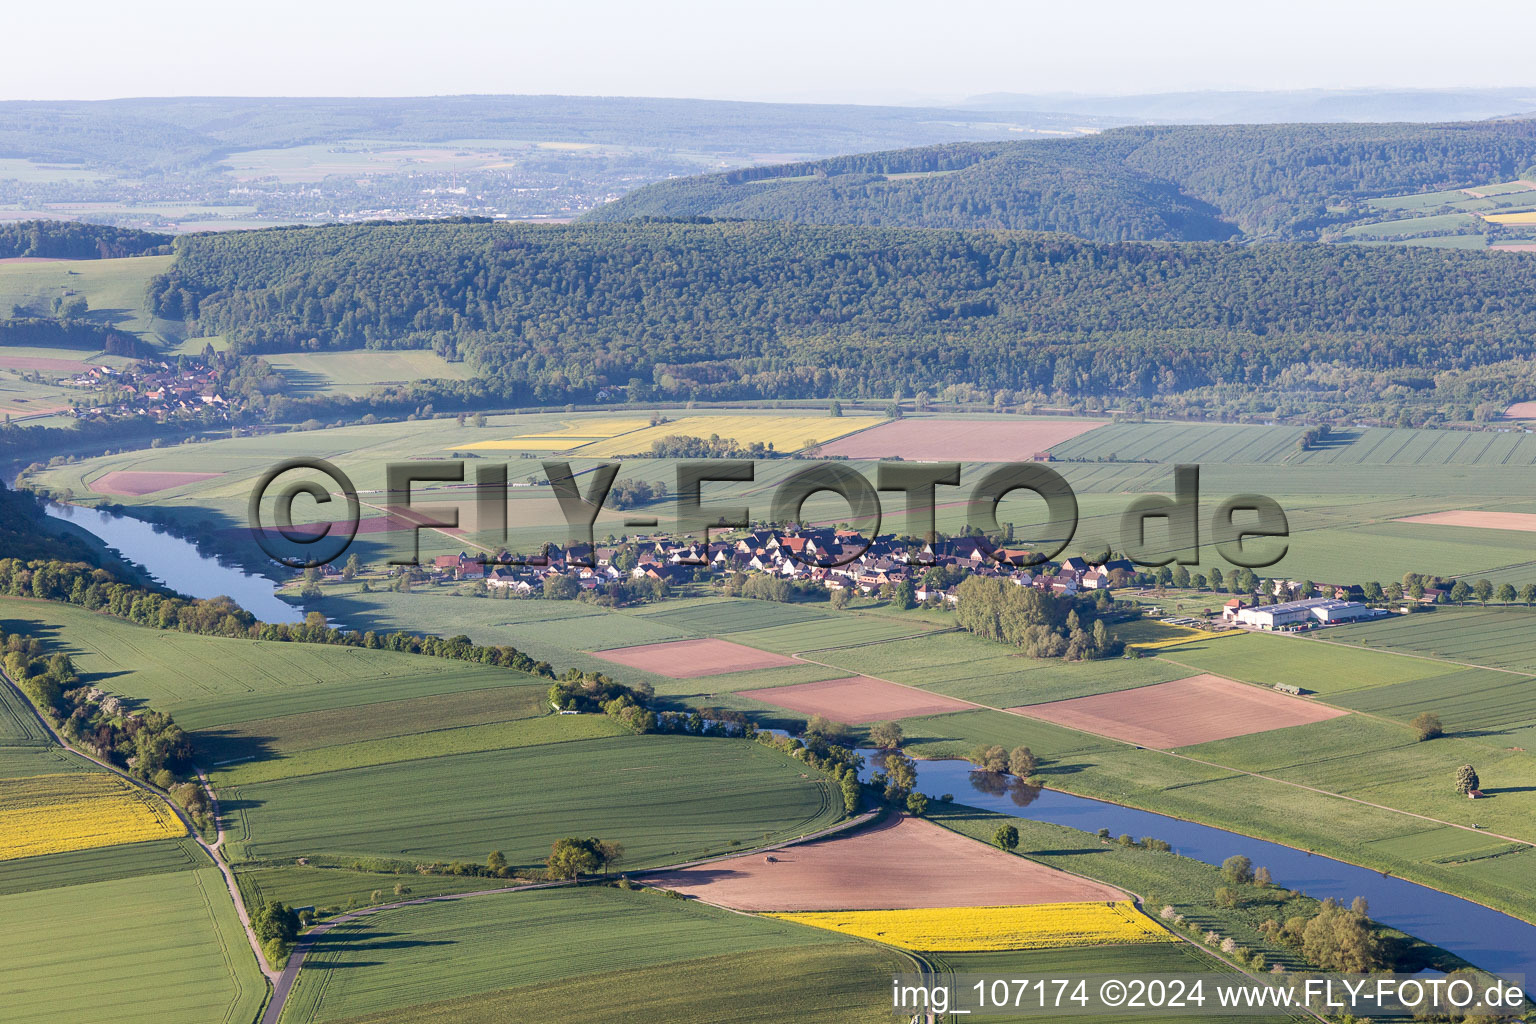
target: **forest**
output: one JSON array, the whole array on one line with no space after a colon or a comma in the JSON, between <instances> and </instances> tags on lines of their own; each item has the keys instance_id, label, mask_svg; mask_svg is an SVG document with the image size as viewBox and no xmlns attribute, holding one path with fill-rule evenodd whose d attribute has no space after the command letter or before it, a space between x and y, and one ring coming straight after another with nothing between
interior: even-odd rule
<instances>
[{"instance_id":1,"label":"forest","mask_svg":"<svg viewBox=\"0 0 1536 1024\"><path fill-rule=\"evenodd\" d=\"M1536 121L1515 120L1428 125L1130 126L1080 138L951 144L738 170L651 184L585 215L591 220L702 216L879 226L1051 230L1098 240L1221 240L1242 234L1255 239L1311 239L1360 215L1355 204L1366 198L1508 180L1536 165Z\"/></svg>"},{"instance_id":2,"label":"forest","mask_svg":"<svg viewBox=\"0 0 1536 1024\"><path fill-rule=\"evenodd\" d=\"M758 222L657 222L555 226L461 221L297 228L183 237L175 264L149 286L152 310L200 335L224 335L245 355L297 350L427 348L474 365L478 379L447 385L444 397L522 404L655 398L685 399L876 397L955 385L1081 395L1146 397L1216 385L1263 387L1292 367L1329 363L1348 371L1401 373L1418 382L1452 370L1469 382L1478 368L1532 355L1536 313L1524 299L1536 282L1536 265L1516 254L1303 245L1094 243L1059 234L900 230Z\"/></svg>"},{"instance_id":3,"label":"forest","mask_svg":"<svg viewBox=\"0 0 1536 1024\"><path fill-rule=\"evenodd\" d=\"M104 225L52 220L0 222L0 258L103 259L147 255L163 255L171 252L172 236Z\"/></svg>"}]
</instances>

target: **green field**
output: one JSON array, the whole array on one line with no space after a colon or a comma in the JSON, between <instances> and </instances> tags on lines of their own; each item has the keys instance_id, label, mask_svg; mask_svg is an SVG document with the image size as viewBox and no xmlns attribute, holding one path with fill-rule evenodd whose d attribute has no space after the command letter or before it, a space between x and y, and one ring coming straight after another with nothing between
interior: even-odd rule
<instances>
[{"instance_id":1,"label":"green field","mask_svg":"<svg viewBox=\"0 0 1536 1024\"><path fill-rule=\"evenodd\" d=\"M66 1020L101 1020L104 1003L110 1001L110 1019L128 1024L250 1024L262 1004L266 989L219 873L210 865L196 869L169 871L0 896L0 920L47 922L42 929L8 926L0 930L0 959L5 965L5 984L0 987L0 1016L10 1024L53 1024Z\"/></svg>"},{"instance_id":2,"label":"green field","mask_svg":"<svg viewBox=\"0 0 1536 1024\"><path fill-rule=\"evenodd\" d=\"M433 352L421 350L389 351L365 351L318 353L286 353L264 356L265 360L288 380L290 393L297 395L321 393L359 395L379 386L429 379L466 380L472 375L464 362L450 362Z\"/></svg>"},{"instance_id":3,"label":"green field","mask_svg":"<svg viewBox=\"0 0 1536 1024\"><path fill-rule=\"evenodd\" d=\"M450 660L347 647L231 639L157 631L64 604L0 599L0 629L42 637L70 655L84 680L171 714L189 731L374 703L534 682L527 674Z\"/></svg>"},{"instance_id":4,"label":"green field","mask_svg":"<svg viewBox=\"0 0 1536 1024\"><path fill-rule=\"evenodd\" d=\"M396 857L417 861L452 860L482 862L491 849L500 849L513 865L532 866L542 862L555 838L595 832L625 845L625 868L674 862L739 843L802 835L834 822L842 813L841 798L820 775L805 775L786 757L750 741L688 737L624 736L440 757L227 788L222 792L238 856L275 860L312 855Z\"/></svg>"},{"instance_id":5,"label":"green field","mask_svg":"<svg viewBox=\"0 0 1536 1024\"><path fill-rule=\"evenodd\" d=\"M1157 659L1197 672L1206 672L1263 685L1285 684L1296 685L1324 696L1393 683L1446 674L1446 666L1425 659L1403 657L1381 652L1326 644L1291 635L1251 633L1240 636L1187 644L1157 652Z\"/></svg>"},{"instance_id":6,"label":"green field","mask_svg":"<svg viewBox=\"0 0 1536 1024\"><path fill-rule=\"evenodd\" d=\"M1427 614L1393 617L1375 622L1351 625L1328 631L1327 638L1331 640L1485 666L1536 674L1536 613L1521 607L1469 608L1442 608Z\"/></svg>"},{"instance_id":7,"label":"green field","mask_svg":"<svg viewBox=\"0 0 1536 1024\"><path fill-rule=\"evenodd\" d=\"M751 979L760 1001L770 992L808 988L807 994L789 997L826 1012L862 994L872 1014L879 1014L889 972L905 959L893 953L795 925L734 914L692 902L671 900L653 892L626 892L608 887L483 896L384 912L342 925L326 935L308 959L283 1017L284 1024L306 1024L360 1017L385 1020L495 1020L493 1003L448 1010L442 1018L427 1011L396 1016L392 1010L515 988L534 993L541 987L587 977L607 979L631 971L632 983L609 989L608 999L643 1013L653 994L688 1002L701 994L675 991L688 988L688 962L751 953L763 959L738 982ZM803 960L791 955L788 964L832 957L830 966L852 976L832 986L825 1006L816 987L779 983L764 991L773 951L810 954ZM561 1020L597 1020L582 1006L568 1006L556 1015ZM514 1017L527 1016L522 991L506 992L502 1007L517 1006ZM506 942L513 933L533 941ZM716 1021L722 1004L713 1002Z\"/></svg>"}]
</instances>

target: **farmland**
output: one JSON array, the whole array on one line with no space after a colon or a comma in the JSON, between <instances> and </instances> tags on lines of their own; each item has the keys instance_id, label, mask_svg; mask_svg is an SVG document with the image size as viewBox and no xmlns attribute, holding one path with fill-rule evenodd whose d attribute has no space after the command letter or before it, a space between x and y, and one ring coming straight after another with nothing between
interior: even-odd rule
<instances>
[{"instance_id":1,"label":"farmland","mask_svg":"<svg viewBox=\"0 0 1536 1024\"><path fill-rule=\"evenodd\" d=\"M910 460L986 462L1022 461L1054 448L1066 441L1105 425L1103 420L1056 419L998 422L994 420L909 418L884 424L821 447L822 454L857 459L900 458Z\"/></svg>"},{"instance_id":2,"label":"farmland","mask_svg":"<svg viewBox=\"0 0 1536 1024\"><path fill-rule=\"evenodd\" d=\"M91 771L52 775L34 775L17 779L0 778L0 861L112 845L175 837L184 834L184 828L165 805L107 773Z\"/></svg>"},{"instance_id":3,"label":"farmland","mask_svg":"<svg viewBox=\"0 0 1536 1024\"><path fill-rule=\"evenodd\" d=\"M715 436L736 441L743 448L757 442L781 452L797 451L811 444L818 445L883 422L875 417L847 417L729 414L717 415L692 415L587 444L575 451L583 458L601 458L650 453L652 443L674 435L704 438Z\"/></svg>"},{"instance_id":4,"label":"farmland","mask_svg":"<svg viewBox=\"0 0 1536 1024\"><path fill-rule=\"evenodd\" d=\"M113 994L112 1020L135 1024L250 1024L262 1003L265 987L217 870L205 862L199 868L98 881L0 895L0 916L10 922L48 920L46 933L11 926L0 930L0 956L6 964L7 983L0 992L0 1018L19 1024L52 1024L57 1021L99 1019L104 992ZM79 969L89 973L91 984L80 984ZM77 970L60 970L64 962L76 965Z\"/></svg>"},{"instance_id":5,"label":"farmland","mask_svg":"<svg viewBox=\"0 0 1536 1024\"><path fill-rule=\"evenodd\" d=\"M333 930L313 955L314 970L303 972L284 1017L285 1024L305 1024L367 1016L417 1004L493 993L516 986L539 986L677 964L682 974L654 971L640 986L644 992L676 987L678 978L688 978L686 964L750 952L774 962L775 952L805 952L892 969L898 958L816 930L743 917L690 902L668 900L658 894L599 888L518 893L421 906L366 917ZM869 1003L885 983L874 973L863 978L863 999ZM539 943L507 944L502 937L511 933L539 935ZM630 990L627 997L640 1005L646 1001ZM387 969L346 970L353 964ZM593 949L593 935L603 935L600 949ZM471 1015L451 1014L453 1020L478 1019ZM433 1019L424 1009L419 1019Z\"/></svg>"},{"instance_id":6,"label":"farmland","mask_svg":"<svg viewBox=\"0 0 1536 1024\"><path fill-rule=\"evenodd\" d=\"M635 868L684 859L737 842L797 836L833 822L841 812L841 800L820 777L805 777L783 756L747 741L663 736L623 736L437 757L232 787L224 791L231 808L235 848L249 859L272 859L319 855L348 858L363 856L480 862L491 849L500 849L515 867L541 863L554 840L601 823L606 837L625 844L625 866ZM464 782L473 779L515 779L517 783L485 789ZM354 808L344 819L336 817L336 807Z\"/></svg>"},{"instance_id":7,"label":"farmland","mask_svg":"<svg viewBox=\"0 0 1536 1024\"><path fill-rule=\"evenodd\" d=\"M1036 905L790 913L765 915L770 917L891 944L905 949L959 952L1146 943L1173 938L1128 902L1045 904Z\"/></svg>"},{"instance_id":8,"label":"farmland","mask_svg":"<svg viewBox=\"0 0 1536 1024\"><path fill-rule=\"evenodd\" d=\"M751 854L694 867L642 876L644 883L680 892L712 904L748 911L873 910L997 905L1000 901L1019 905L1081 901L1112 901L1125 898L1120 890L1048 868L915 818L896 818L849 833L777 850L767 856ZM878 873L869 871L870 864L883 865Z\"/></svg>"}]
</instances>

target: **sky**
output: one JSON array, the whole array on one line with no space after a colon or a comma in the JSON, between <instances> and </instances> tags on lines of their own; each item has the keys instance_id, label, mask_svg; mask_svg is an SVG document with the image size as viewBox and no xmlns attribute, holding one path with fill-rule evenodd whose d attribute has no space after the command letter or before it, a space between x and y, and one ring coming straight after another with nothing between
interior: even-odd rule
<instances>
[{"instance_id":1,"label":"sky","mask_svg":"<svg viewBox=\"0 0 1536 1024\"><path fill-rule=\"evenodd\" d=\"M1528 57L1536 6L1487 0L1460 13L1444 4L1405 0L1290 0L1282 4L1197 0L975 2L971 0L774 0L770 3L657 0L550 0L543 2L264 0L259 5L179 0L78 0L70 4L14 3L4 16L5 58L0 63L0 99L84 99L171 95L384 96L502 93L657 96L783 101L942 104L989 92L1124 94L1203 89L1506 86L1536 85Z\"/></svg>"}]
</instances>

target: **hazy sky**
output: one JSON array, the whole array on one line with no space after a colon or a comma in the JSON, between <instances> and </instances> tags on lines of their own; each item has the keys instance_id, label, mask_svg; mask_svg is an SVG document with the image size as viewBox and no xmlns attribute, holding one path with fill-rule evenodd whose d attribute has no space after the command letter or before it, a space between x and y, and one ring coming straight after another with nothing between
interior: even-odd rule
<instances>
[{"instance_id":1,"label":"hazy sky","mask_svg":"<svg viewBox=\"0 0 1536 1024\"><path fill-rule=\"evenodd\" d=\"M1536 6L1485 0L1463 11L1419 0L1291 0L1281 3L1194 0L994 3L940 0L782 0L700 3L665 0L545 2L267 0L253 5L179 0L80 0L66 5L25 2L7 6L0 99L91 98L157 95L420 95L466 93L546 93L865 102L943 102L992 91L1127 93L1209 88L1533 85L1529 54Z\"/></svg>"}]
</instances>

